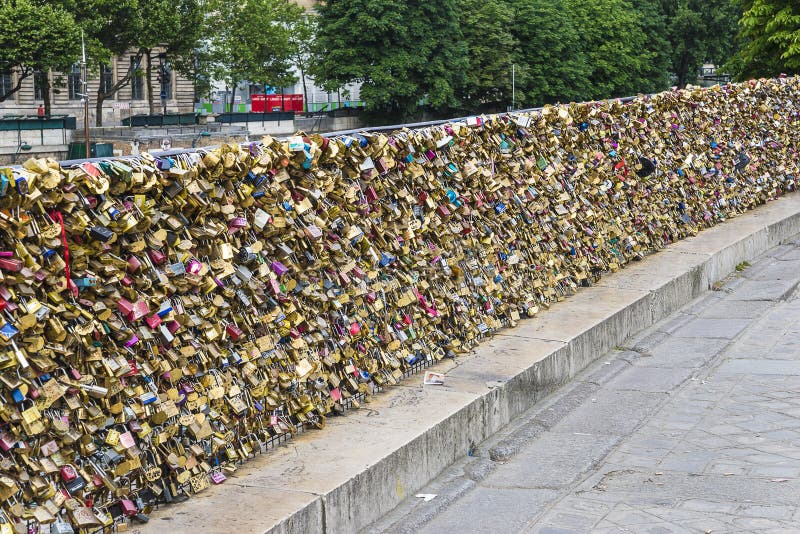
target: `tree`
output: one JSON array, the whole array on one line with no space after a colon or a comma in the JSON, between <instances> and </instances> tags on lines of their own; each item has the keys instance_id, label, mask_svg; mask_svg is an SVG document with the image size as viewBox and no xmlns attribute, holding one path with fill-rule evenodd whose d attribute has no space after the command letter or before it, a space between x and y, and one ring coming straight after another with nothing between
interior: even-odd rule
<instances>
[{"instance_id":1,"label":"tree","mask_svg":"<svg viewBox=\"0 0 800 534\"><path fill-rule=\"evenodd\" d=\"M245 80L269 86L282 87L294 83L297 79L293 72L292 59L298 56L297 43L291 36L292 29L298 25L303 15L303 9L288 0L246 0L236 3L225 0L216 0L212 5L215 16L212 22L213 27L209 32L209 55L212 72L216 78L225 81L228 86L233 88L232 102L238 82Z\"/></svg>"},{"instance_id":2,"label":"tree","mask_svg":"<svg viewBox=\"0 0 800 534\"><path fill-rule=\"evenodd\" d=\"M315 40L317 31L317 18L315 14L308 13L303 16L291 27L290 36L290 40L292 44L293 52L292 58L299 71L303 90L306 111L308 111L308 91L306 78L310 68L313 70L310 64L314 59Z\"/></svg>"},{"instance_id":3,"label":"tree","mask_svg":"<svg viewBox=\"0 0 800 534\"><path fill-rule=\"evenodd\" d=\"M362 82L361 97L370 109L405 118L417 114L423 101L433 110L442 112L458 106L457 94L464 81L468 63L466 47L459 27L456 0L442 0L435 2L407 2L400 0L330 0L317 5L320 17L316 51L325 60L320 62L317 78L327 87L340 87L353 82Z\"/></svg>"},{"instance_id":4,"label":"tree","mask_svg":"<svg viewBox=\"0 0 800 534\"><path fill-rule=\"evenodd\" d=\"M65 70L80 58L80 31L71 13L56 5L28 0L17 0L13 2L3 0L0 4L0 71L8 72L15 71L17 75L15 84L0 97L1 103L20 90L24 81L37 71L46 73L50 70ZM46 102L49 114L49 97Z\"/></svg>"},{"instance_id":5,"label":"tree","mask_svg":"<svg viewBox=\"0 0 800 534\"><path fill-rule=\"evenodd\" d=\"M51 5L57 4L73 15L77 23L84 32L90 69L97 72L101 65L110 65L112 57L122 55L135 46L142 28L141 13L139 9L139 0L47 0ZM104 101L110 98L129 83L136 73L131 64L125 72L110 86L99 85L95 101L97 126L102 126L102 112ZM45 97L49 97L49 90L44 90ZM47 98L44 106L49 109ZM141 60L141 52L137 55Z\"/></svg>"},{"instance_id":6,"label":"tree","mask_svg":"<svg viewBox=\"0 0 800 534\"><path fill-rule=\"evenodd\" d=\"M643 75L636 92L655 93L667 89L670 85L670 75L672 68L671 45L669 39L669 32L667 16L660 0L633 0L633 6L640 16L640 28L645 37L645 48L651 54L651 58L643 67Z\"/></svg>"},{"instance_id":7,"label":"tree","mask_svg":"<svg viewBox=\"0 0 800 534\"><path fill-rule=\"evenodd\" d=\"M204 3L199 0L142 0L139 5L142 26L136 41L141 54L145 61L144 75L150 114L155 114L155 101L153 95L153 50L160 47L164 49L164 55L160 57L162 67L168 58L178 72L193 73L195 52L203 36L205 13Z\"/></svg>"},{"instance_id":8,"label":"tree","mask_svg":"<svg viewBox=\"0 0 800 534\"><path fill-rule=\"evenodd\" d=\"M736 33L736 22L740 12L735 4L728 0L661 0L668 22L667 33L672 52L671 56L672 70L676 78L677 86L682 87L696 80L698 70L704 61L709 61L719 66L726 62L734 52L734 37Z\"/></svg>"},{"instance_id":9,"label":"tree","mask_svg":"<svg viewBox=\"0 0 800 534\"><path fill-rule=\"evenodd\" d=\"M511 30L514 25L514 13L505 0L459 0L459 21L464 40L466 44L469 64L461 96L462 104L468 110L475 110L483 104L511 104L512 80L512 68L518 43Z\"/></svg>"},{"instance_id":10,"label":"tree","mask_svg":"<svg viewBox=\"0 0 800 534\"><path fill-rule=\"evenodd\" d=\"M642 80L646 79L650 64L655 58L655 54L648 49L645 35L642 30L641 14L626 0L595 0L591 2L580 0L564 0L564 7L569 14L580 36L577 46L583 56L588 73L588 93L581 96L585 98L592 99L626 96L639 92Z\"/></svg>"},{"instance_id":11,"label":"tree","mask_svg":"<svg viewBox=\"0 0 800 534\"><path fill-rule=\"evenodd\" d=\"M747 0L742 3L743 12L740 22L740 37L743 48L732 63L738 78L773 76L783 73L790 74L800 73L800 4L795 0Z\"/></svg>"},{"instance_id":12,"label":"tree","mask_svg":"<svg viewBox=\"0 0 800 534\"><path fill-rule=\"evenodd\" d=\"M511 0L514 20L513 34L518 43L517 65L521 68L517 71L518 101L522 106L535 106L560 101L581 100L591 94L589 77L590 71L586 56L580 46L581 36L562 0Z\"/></svg>"}]
</instances>

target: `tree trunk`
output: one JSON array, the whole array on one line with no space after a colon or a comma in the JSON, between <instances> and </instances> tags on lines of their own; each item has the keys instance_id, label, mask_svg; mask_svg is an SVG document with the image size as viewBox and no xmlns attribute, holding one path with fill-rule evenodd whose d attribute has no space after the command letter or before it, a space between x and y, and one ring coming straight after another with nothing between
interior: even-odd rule
<instances>
[{"instance_id":1,"label":"tree trunk","mask_svg":"<svg viewBox=\"0 0 800 534\"><path fill-rule=\"evenodd\" d=\"M16 93L20 90L22 86L25 79L31 76L34 72L32 68L28 68L17 66L16 69L17 75L16 79L16 83L11 88L0 96L0 103L1 103L9 99ZM12 67L12 72L14 69Z\"/></svg>"},{"instance_id":2,"label":"tree trunk","mask_svg":"<svg viewBox=\"0 0 800 534\"><path fill-rule=\"evenodd\" d=\"M43 99L44 108L45 112L45 116L49 116L51 113L51 88L49 76L49 72L44 76L42 76L42 87L41 87Z\"/></svg>"},{"instance_id":3,"label":"tree trunk","mask_svg":"<svg viewBox=\"0 0 800 534\"><path fill-rule=\"evenodd\" d=\"M149 115L155 115L155 110L153 96L152 72L151 49L146 49L145 53L146 59L146 81L147 95L149 110Z\"/></svg>"},{"instance_id":4,"label":"tree trunk","mask_svg":"<svg viewBox=\"0 0 800 534\"><path fill-rule=\"evenodd\" d=\"M687 83L688 72L689 62L689 58L688 54L683 54L681 59L681 63L677 74L678 76L678 88L681 89L685 87Z\"/></svg>"},{"instance_id":5,"label":"tree trunk","mask_svg":"<svg viewBox=\"0 0 800 534\"><path fill-rule=\"evenodd\" d=\"M301 66L300 71L301 77L301 81L303 86L304 100L304 108L307 114L309 112L308 103L308 93L306 81L305 71Z\"/></svg>"},{"instance_id":6,"label":"tree trunk","mask_svg":"<svg viewBox=\"0 0 800 534\"><path fill-rule=\"evenodd\" d=\"M234 83L232 89L231 95L230 112L234 112L235 97L238 84L239 83Z\"/></svg>"},{"instance_id":7,"label":"tree trunk","mask_svg":"<svg viewBox=\"0 0 800 534\"><path fill-rule=\"evenodd\" d=\"M99 90L97 91L96 106L96 126L99 127L103 126L103 122L102 115L103 105L105 98L105 94Z\"/></svg>"},{"instance_id":8,"label":"tree trunk","mask_svg":"<svg viewBox=\"0 0 800 534\"><path fill-rule=\"evenodd\" d=\"M135 59L128 68L127 72L110 87L104 93L99 86L97 91L96 112L96 126L102 126L102 112L103 104L105 100L113 97L121 89L131 83L135 74L133 67L134 63L138 65L144 52L143 50L139 50Z\"/></svg>"}]
</instances>

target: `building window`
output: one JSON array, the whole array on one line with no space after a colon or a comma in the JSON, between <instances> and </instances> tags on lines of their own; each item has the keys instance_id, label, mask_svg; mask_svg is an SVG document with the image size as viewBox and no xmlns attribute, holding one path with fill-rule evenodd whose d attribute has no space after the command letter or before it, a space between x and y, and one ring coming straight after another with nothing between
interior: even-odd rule
<instances>
[{"instance_id":1,"label":"building window","mask_svg":"<svg viewBox=\"0 0 800 534\"><path fill-rule=\"evenodd\" d=\"M143 93L143 79L141 69L141 58L137 58L136 56L131 56L130 60L131 78L130 84L131 88L131 100L141 100L144 98Z\"/></svg>"},{"instance_id":2,"label":"building window","mask_svg":"<svg viewBox=\"0 0 800 534\"><path fill-rule=\"evenodd\" d=\"M158 80L160 83L160 97L163 99L173 99L172 82L172 71L170 66L166 59L162 56L161 59L161 64L159 69Z\"/></svg>"},{"instance_id":3,"label":"building window","mask_svg":"<svg viewBox=\"0 0 800 534\"><path fill-rule=\"evenodd\" d=\"M12 89L12 85L13 81L11 71L4 71L0 73L0 97L4 97L10 93Z\"/></svg>"},{"instance_id":4,"label":"building window","mask_svg":"<svg viewBox=\"0 0 800 534\"><path fill-rule=\"evenodd\" d=\"M100 69L100 92L104 93L108 93L114 85L113 76L113 69L109 66L105 64L101 64Z\"/></svg>"},{"instance_id":5,"label":"building window","mask_svg":"<svg viewBox=\"0 0 800 534\"><path fill-rule=\"evenodd\" d=\"M34 100L44 100L44 93L45 89L48 85L47 82L47 72L35 71L33 76L34 86Z\"/></svg>"},{"instance_id":6,"label":"building window","mask_svg":"<svg viewBox=\"0 0 800 534\"><path fill-rule=\"evenodd\" d=\"M69 100L80 100L81 98L82 90L81 69L79 64L74 64L71 69L68 75L68 86Z\"/></svg>"}]
</instances>

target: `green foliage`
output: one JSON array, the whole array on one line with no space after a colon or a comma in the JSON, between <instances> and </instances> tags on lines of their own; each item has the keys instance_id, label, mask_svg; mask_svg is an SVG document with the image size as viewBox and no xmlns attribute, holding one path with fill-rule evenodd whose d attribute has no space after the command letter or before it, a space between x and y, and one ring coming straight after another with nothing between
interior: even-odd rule
<instances>
[{"instance_id":1,"label":"green foliage","mask_svg":"<svg viewBox=\"0 0 800 534\"><path fill-rule=\"evenodd\" d=\"M589 75L590 71L587 58L580 46L581 35L573 19L565 8L563 0L512 0L510 4L516 21L513 27L514 35L519 44L516 62L519 67L517 73L518 96L517 107L530 107L548 103L581 99L590 93Z\"/></svg>"},{"instance_id":2,"label":"green foliage","mask_svg":"<svg viewBox=\"0 0 800 534\"><path fill-rule=\"evenodd\" d=\"M84 31L87 50L87 58L95 68L99 63L107 63L113 55L119 55L124 53L134 44L142 29L142 22L139 7L139 0L39 0L40 4L58 5L73 16L79 27Z\"/></svg>"},{"instance_id":3,"label":"green foliage","mask_svg":"<svg viewBox=\"0 0 800 534\"><path fill-rule=\"evenodd\" d=\"M667 34L670 43L672 68L677 84L681 87L696 80L698 69L705 60L719 66L728 61L733 54L737 20L740 12L735 4L727 0L661 0L668 21Z\"/></svg>"},{"instance_id":4,"label":"green foliage","mask_svg":"<svg viewBox=\"0 0 800 534\"><path fill-rule=\"evenodd\" d=\"M164 47L169 60L175 68L183 72L193 69L192 59L196 48L204 37L205 3L198 0L139 0L139 15L141 22L141 28L135 42L137 47L144 49L152 49L158 47Z\"/></svg>"},{"instance_id":5,"label":"green foliage","mask_svg":"<svg viewBox=\"0 0 800 534\"><path fill-rule=\"evenodd\" d=\"M291 30L302 19L303 9L288 0L245 0L241 2L229 2L225 0L212 0L208 9L216 15L208 18L208 52L212 74L232 86L242 79L274 86L283 86L293 83L297 79L292 73L292 59L297 53L297 43L292 40Z\"/></svg>"},{"instance_id":6,"label":"green foliage","mask_svg":"<svg viewBox=\"0 0 800 534\"><path fill-rule=\"evenodd\" d=\"M795 0L744 0L742 4L743 13L740 22L740 36L742 47L740 52L731 64L737 75L741 79L752 77L773 76L783 73L791 74L800 73L800 4Z\"/></svg>"},{"instance_id":7,"label":"green foliage","mask_svg":"<svg viewBox=\"0 0 800 534\"><path fill-rule=\"evenodd\" d=\"M640 28L645 37L645 47L652 57L643 66L642 77L637 92L653 93L665 90L670 86L671 60L668 23L667 17L662 7L660 0L632 0L633 7L640 14Z\"/></svg>"},{"instance_id":8,"label":"green foliage","mask_svg":"<svg viewBox=\"0 0 800 534\"><path fill-rule=\"evenodd\" d=\"M371 109L409 118L420 110L420 101L424 99L433 110L446 110L458 106L457 94L463 85L468 64L466 47L459 27L456 0L442 0L435 2L407 2L400 0L331 0L317 6L320 16L317 50L320 59L314 76L329 88L339 88L351 82L362 82L361 95Z\"/></svg>"},{"instance_id":9,"label":"green foliage","mask_svg":"<svg viewBox=\"0 0 800 534\"><path fill-rule=\"evenodd\" d=\"M317 15L308 13L298 19L291 27L290 36L293 52L292 58L299 71L304 95L304 101L308 106L308 86L306 76L313 67L316 33L317 35L318 20Z\"/></svg>"},{"instance_id":10,"label":"green foliage","mask_svg":"<svg viewBox=\"0 0 800 534\"><path fill-rule=\"evenodd\" d=\"M512 32L514 21L514 13L505 0L460 0L458 4L460 26L467 49L469 67L466 72L466 77L461 96L463 105L468 109L477 109L483 104L502 104L501 108L511 103L512 83L512 64L515 60L518 43Z\"/></svg>"},{"instance_id":11,"label":"green foliage","mask_svg":"<svg viewBox=\"0 0 800 534\"><path fill-rule=\"evenodd\" d=\"M586 93L582 94L582 98L595 99L631 95L641 91L641 82L649 68L649 64L654 60L655 54L647 48L645 35L641 30L641 14L635 10L627 0L596 0L589 2L582 0L564 0L564 7L570 15L580 35L578 47L587 65L589 86Z\"/></svg>"},{"instance_id":12,"label":"green foliage","mask_svg":"<svg viewBox=\"0 0 800 534\"><path fill-rule=\"evenodd\" d=\"M0 2L0 26L3 30L0 34L0 71L17 70L17 82L11 91L0 97L1 102L19 90L23 81L33 74L34 70L48 71L48 69L63 70L78 60L80 53L80 31L71 13L57 5L43 4L30 0L17 0L13 2L6 0Z\"/></svg>"}]
</instances>

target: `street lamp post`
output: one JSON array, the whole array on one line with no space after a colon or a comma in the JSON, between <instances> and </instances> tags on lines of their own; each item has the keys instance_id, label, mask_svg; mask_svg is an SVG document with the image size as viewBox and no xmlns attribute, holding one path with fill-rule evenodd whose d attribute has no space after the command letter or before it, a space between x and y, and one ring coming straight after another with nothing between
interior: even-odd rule
<instances>
[{"instance_id":1,"label":"street lamp post","mask_svg":"<svg viewBox=\"0 0 800 534\"><path fill-rule=\"evenodd\" d=\"M90 146L89 123L89 104L88 81L88 69L86 59L86 54L83 30L81 35L82 43L82 76L83 94L81 95L84 105L84 130L85 152L85 156L88 160L90 157Z\"/></svg>"}]
</instances>

